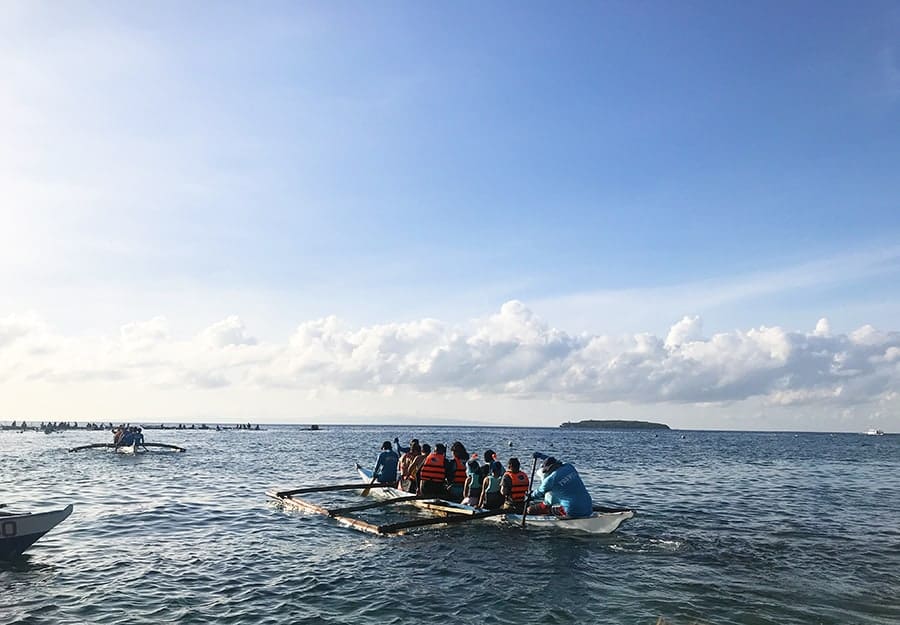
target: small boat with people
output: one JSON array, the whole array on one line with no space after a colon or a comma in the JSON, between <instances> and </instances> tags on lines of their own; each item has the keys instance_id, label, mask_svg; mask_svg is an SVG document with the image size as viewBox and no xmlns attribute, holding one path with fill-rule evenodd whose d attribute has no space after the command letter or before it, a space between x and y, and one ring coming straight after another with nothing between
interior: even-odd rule
<instances>
[{"instance_id":1,"label":"small boat with people","mask_svg":"<svg viewBox=\"0 0 900 625\"><path fill-rule=\"evenodd\" d=\"M636 515L631 508L598 506L594 504L574 466L538 452L534 453L530 478L522 469L517 457L509 457L505 470L491 449L486 450L481 465L476 454L469 454L459 440L450 445L451 457L443 443L420 445L418 439L411 439L409 448L402 448L395 437L396 453L389 441L384 441L372 470L356 464L359 482L345 484L301 487L295 489L267 492L268 496L287 506L328 516L351 528L378 534L397 534L415 528L485 519L524 529L540 529L602 535L614 532L622 523ZM354 512L395 506L414 507L429 514L430 518L417 517L406 521L379 524L351 516ZM372 496L376 502L329 507L304 499L301 495L356 489L364 496ZM538 459L543 459L540 482L534 482Z\"/></svg>"},{"instance_id":2,"label":"small boat with people","mask_svg":"<svg viewBox=\"0 0 900 625\"><path fill-rule=\"evenodd\" d=\"M147 453L153 448L163 451L186 452L184 448L175 445L145 442L141 427L121 425L113 430L113 443L96 443L69 448L69 453L91 449L111 450L113 453L131 455Z\"/></svg>"},{"instance_id":3,"label":"small boat with people","mask_svg":"<svg viewBox=\"0 0 900 625\"><path fill-rule=\"evenodd\" d=\"M613 532L625 521L634 517L634 510L626 508L616 508L593 505L594 512L589 517L579 518L569 518L550 515L526 515L525 529L534 529L572 531L593 534L608 534ZM474 514L484 510L472 506L445 500L436 499L432 500L411 500L409 504L422 509L428 509L449 514ZM382 488L369 491L370 496L386 500L408 497L410 493L394 488ZM488 517L489 520L516 526L522 526L523 514L506 513L496 516ZM356 464L358 475L364 483L369 484L372 480L372 471Z\"/></svg>"},{"instance_id":4,"label":"small boat with people","mask_svg":"<svg viewBox=\"0 0 900 625\"><path fill-rule=\"evenodd\" d=\"M68 517L73 512L73 505L69 504L63 509L39 513L15 513L0 509L0 560L8 561L18 557L48 532ZM6 508L5 503L0 508Z\"/></svg>"},{"instance_id":5,"label":"small boat with people","mask_svg":"<svg viewBox=\"0 0 900 625\"><path fill-rule=\"evenodd\" d=\"M881 430L873 428L871 428L864 432L865 435L879 436L883 436L884 432Z\"/></svg>"}]
</instances>

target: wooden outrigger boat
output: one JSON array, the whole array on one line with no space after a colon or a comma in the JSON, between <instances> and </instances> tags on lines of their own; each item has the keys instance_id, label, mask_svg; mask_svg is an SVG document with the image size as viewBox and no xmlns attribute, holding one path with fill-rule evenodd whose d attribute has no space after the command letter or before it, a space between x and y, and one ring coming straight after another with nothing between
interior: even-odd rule
<instances>
[{"instance_id":1,"label":"wooden outrigger boat","mask_svg":"<svg viewBox=\"0 0 900 625\"><path fill-rule=\"evenodd\" d=\"M633 517L635 511L625 508L612 508L595 505L593 515L585 518L563 518L550 515L526 515L525 528L584 532L592 534L608 534L613 532L625 521ZM449 514L474 514L483 510L463 504L441 500L412 500L410 505ZM407 497L411 494L395 488L385 488L377 490L372 490L369 494L375 497L386 499ZM491 521L508 523L522 527L522 514L502 514L490 517ZM372 471L357 464L357 472L364 482L370 483L372 479Z\"/></svg>"},{"instance_id":2,"label":"wooden outrigger boat","mask_svg":"<svg viewBox=\"0 0 900 625\"><path fill-rule=\"evenodd\" d=\"M400 534L415 528L434 525L452 524L482 519L494 520L523 527L523 515L509 513L505 510L486 510L434 498L429 498L399 490L391 485L372 483L372 472L357 465L357 471L362 481L357 483L306 487L282 491L269 490L266 495L287 506L331 517L346 526L362 531L378 534ZM608 534L616 530L622 522L635 516L633 510L622 508L608 508L595 506L593 514L588 518L568 519L550 516L526 516L524 527L531 529L563 530L594 534ZM351 513L395 505L410 505L430 513L434 516L384 524L377 524L349 516ZM297 496L309 493L333 492L342 490L359 490L364 495L371 495L378 501L333 508L328 508Z\"/></svg>"},{"instance_id":3,"label":"wooden outrigger boat","mask_svg":"<svg viewBox=\"0 0 900 625\"><path fill-rule=\"evenodd\" d=\"M68 449L69 453L91 449L99 449L110 450L114 453L131 455L151 452L151 448L157 448L163 451L180 452L185 452L187 449L173 445L158 443L151 443L134 443L131 445L116 445L113 443L97 443L75 447Z\"/></svg>"},{"instance_id":4,"label":"wooden outrigger boat","mask_svg":"<svg viewBox=\"0 0 900 625\"><path fill-rule=\"evenodd\" d=\"M62 509L42 513L18 514L0 511L0 560L11 560L19 556L35 542L70 515L74 509L71 504Z\"/></svg>"}]
</instances>

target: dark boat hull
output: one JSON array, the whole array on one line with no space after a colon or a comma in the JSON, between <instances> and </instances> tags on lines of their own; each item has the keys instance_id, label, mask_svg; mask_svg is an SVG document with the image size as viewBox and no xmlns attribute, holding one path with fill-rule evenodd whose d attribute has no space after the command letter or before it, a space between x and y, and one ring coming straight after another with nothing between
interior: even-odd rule
<instances>
[{"instance_id":1,"label":"dark boat hull","mask_svg":"<svg viewBox=\"0 0 900 625\"><path fill-rule=\"evenodd\" d=\"M0 514L0 560L11 560L21 555L38 540L72 513L73 507L70 503L65 509L50 512L31 514L16 514L4 513Z\"/></svg>"}]
</instances>

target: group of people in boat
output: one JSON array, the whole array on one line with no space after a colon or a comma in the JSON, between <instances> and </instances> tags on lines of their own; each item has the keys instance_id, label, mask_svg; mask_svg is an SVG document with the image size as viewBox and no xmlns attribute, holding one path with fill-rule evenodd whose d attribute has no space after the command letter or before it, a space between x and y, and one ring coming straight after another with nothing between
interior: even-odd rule
<instances>
[{"instance_id":1,"label":"group of people in boat","mask_svg":"<svg viewBox=\"0 0 900 625\"><path fill-rule=\"evenodd\" d=\"M483 509L504 509L520 514L527 508L528 515L552 515L571 518L589 517L593 511L592 500L581 478L573 465L539 453L534 454L535 461L542 460L542 481L533 491L529 477L523 470L519 459L511 456L504 467L493 450L487 448L480 463L476 454L469 454L462 442L456 441L450 446L449 453L444 443L437 443L433 448L413 437L408 447L402 447L396 437L393 446L389 440L383 443L373 471L373 481L383 484L396 484L398 489L428 497L447 500Z\"/></svg>"},{"instance_id":2,"label":"group of people in boat","mask_svg":"<svg viewBox=\"0 0 900 625\"><path fill-rule=\"evenodd\" d=\"M61 421L63 422L41 422L39 426L30 427L26 421L22 420L20 424L14 419L9 426L0 426L0 429L18 431L24 432L29 430L44 431L63 431L73 429L79 429L79 424L75 422ZM82 428L88 430L103 429L103 424L98 425L91 423L86 423Z\"/></svg>"},{"instance_id":3,"label":"group of people in boat","mask_svg":"<svg viewBox=\"0 0 900 625\"><path fill-rule=\"evenodd\" d=\"M142 433L142 428L135 426L127 426L123 424L113 429L113 442L116 447L136 445L142 445L144 442L144 437Z\"/></svg>"}]
</instances>

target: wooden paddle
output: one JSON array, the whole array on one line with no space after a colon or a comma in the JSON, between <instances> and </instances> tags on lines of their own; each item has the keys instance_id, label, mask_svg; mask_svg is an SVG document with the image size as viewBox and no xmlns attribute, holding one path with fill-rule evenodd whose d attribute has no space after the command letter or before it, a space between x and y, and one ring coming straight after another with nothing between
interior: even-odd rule
<instances>
[{"instance_id":1,"label":"wooden paddle","mask_svg":"<svg viewBox=\"0 0 900 625\"><path fill-rule=\"evenodd\" d=\"M521 526L523 529L525 528L527 512L531 499L531 495L533 488L533 482L538 458L535 454L533 461L533 465L530 479L529 484L529 490L525 502L522 515L522 519Z\"/></svg>"},{"instance_id":2,"label":"wooden paddle","mask_svg":"<svg viewBox=\"0 0 900 625\"><path fill-rule=\"evenodd\" d=\"M369 484L361 493L362 496L368 496L369 492L371 489L372 485L374 485L377 479L377 475L373 470L373 475L372 479L369 483ZM379 467L376 467L376 471L377 469Z\"/></svg>"}]
</instances>

